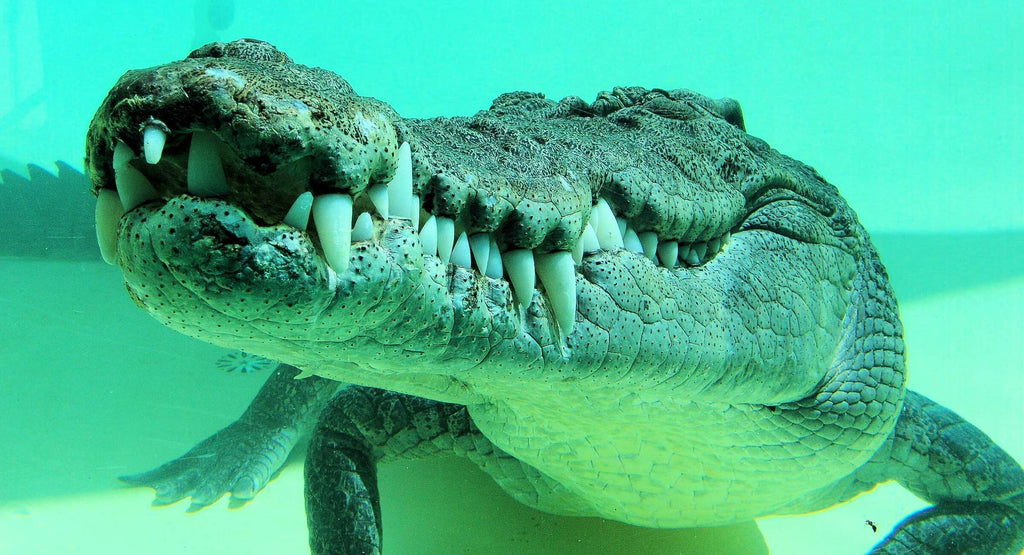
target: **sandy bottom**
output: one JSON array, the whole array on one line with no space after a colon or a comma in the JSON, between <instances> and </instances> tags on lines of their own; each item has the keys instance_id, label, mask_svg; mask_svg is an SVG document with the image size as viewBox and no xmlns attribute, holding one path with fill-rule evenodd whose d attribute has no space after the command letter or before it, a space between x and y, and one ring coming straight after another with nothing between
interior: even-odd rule
<instances>
[{"instance_id":1,"label":"sandy bottom","mask_svg":"<svg viewBox=\"0 0 1024 555\"><path fill-rule=\"evenodd\" d=\"M0 554L304 553L306 549L300 462L297 457L255 500L242 507L230 509L226 500L196 514L185 514L185 504L149 509L150 490L120 488L114 476L146 469L176 456L238 416L268 373L226 373L215 366L224 351L178 335L157 325L126 299L117 269L95 264L0 260L0 442ZM486 477L457 458L395 464L381 470L387 542L390 553L766 553L765 543L779 555L829 554L862 554L895 523L924 504L895 485L886 485L848 504L808 516L763 519L759 523L764 540L752 525L705 531L649 531L588 519L562 519L539 514L509 501ZM1024 280L1019 277L949 294L920 298L903 306L913 387L952 408L981 428L1019 460L1024 460ZM452 537L464 540L460 548L443 547ZM870 519L879 526L876 534L864 522Z\"/></svg>"}]
</instances>

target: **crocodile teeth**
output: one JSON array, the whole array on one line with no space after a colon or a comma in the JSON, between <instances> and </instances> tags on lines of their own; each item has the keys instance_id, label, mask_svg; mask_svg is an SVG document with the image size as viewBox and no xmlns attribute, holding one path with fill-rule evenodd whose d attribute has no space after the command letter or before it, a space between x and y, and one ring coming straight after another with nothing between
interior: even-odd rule
<instances>
[{"instance_id":1,"label":"crocodile teeth","mask_svg":"<svg viewBox=\"0 0 1024 555\"><path fill-rule=\"evenodd\" d=\"M708 242L697 242L690 245L695 253L698 260L702 261L706 259L706 255L708 251Z\"/></svg>"},{"instance_id":2,"label":"crocodile teeth","mask_svg":"<svg viewBox=\"0 0 1024 555\"><path fill-rule=\"evenodd\" d=\"M455 240L454 229L454 220L444 217L436 217L437 237L437 247L438 255L443 264L448 264L452 255Z\"/></svg>"},{"instance_id":3,"label":"crocodile teeth","mask_svg":"<svg viewBox=\"0 0 1024 555\"><path fill-rule=\"evenodd\" d=\"M372 186L368 189L367 193L372 203L376 208L381 217L385 219L389 219L389 194L387 186L382 184Z\"/></svg>"},{"instance_id":4,"label":"crocodile teeth","mask_svg":"<svg viewBox=\"0 0 1024 555\"><path fill-rule=\"evenodd\" d=\"M489 235L489 255L485 275L492 278L499 279L503 276L503 265L501 255L495 239L493 235Z\"/></svg>"},{"instance_id":5,"label":"crocodile teeth","mask_svg":"<svg viewBox=\"0 0 1024 555\"><path fill-rule=\"evenodd\" d=\"M126 165L120 170L115 170L115 184L124 209L127 212L146 202L159 198L158 194L147 178L139 171L130 165Z\"/></svg>"},{"instance_id":6,"label":"crocodile teeth","mask_svg":"<svg viewBox=\"0 0 1024 555\"><path fill-rule=\"evenodd\" d=\"M425 255L437 256L438 248L438 234L437 221L435 217L431 216L426 222L420 232L420 240L423 251Z\"/></svg>"},{"instance_id":7,"label":"crocodile teeth","mask_svg":"<svg viewBox=\"0 0 1024 555\"><path fill-rule=\"evenodd\" d=\"M720 250L722 245L722 238L714 238L708 241L708 252L713 255L717 254Z\"/></svg>"},{"instance_id":8,"label":"crocodile teeth","mask_svg":"<svg viewBox=\"0 0 1024 555\"><path fill-rule=\"evenodd\" d=\"M389 207L390 214L395 217L408 219L412 220L412 207L413 203L411 151L408 143L403 142L398 152L398 165L394 178L387 186Z\"/></svg>"},{"instance_id":9,"label":"crocodile teeth","mask_svg":"<svg viewBox=\"0 0 1024 555\"><path fill-rule=\"evenodd\" d=\"M686 259L690 256L691 248L689 244L684 243L680 243L678 249L677 258L678 264L687 264Z\"/></svg>"},{"instance_id":10,"label":"crocodile teeth","mask_svg":"<svg viewBox=\"0 0 1024 555\"><path fill-rule=\"evenodd\" d=\"M150 164L156 164L160 161L166 141L166 134L158 125L147 125L143 132L143 141L145 160Z\"/></svg>"},{"instance_id":11,"label":"crocodile teeth","mask_svg":"<svg viewBox=\"0 0 1024 555\"><path fill-rule=\"evenodd\" d=\"M638 238L642 246L643 252L646 257L655 262L657 256L658 238L657 234L654 232L643 232L638 234Z\"/></svg>"},{"instance_id":12,"label":"crocodile teeth","mask_svg":"<svg viewBox=\"0 0 1024 555\"><path fill-rule=\"evenodd\" d=\"M596 233L590 222L588 222L584 229L581 239L582 249L583 253L591 253L601 250L601 246Z\"/></svg>"},{"instance_id":13,"label":"crocodile teeth","mask_svg":"<svg viewBox=\"0 0 1024 555\"><path fill-rule=\"evenodd\" d=\"M372 218L368 212L362 212L357 218L352 230L351 238L352 242L366 241L372 239L373 235L373 225Z\"/></svg>"},{"instance_id":14,"label":"crocodile teeth","mask_svg":"<svg viewBox=\"0 0 1024 555\"><path fill-rule=\"evenodd\" d=\"M283 220L283 223L301 231L306 231L313 202L313 195L309 192L304 192L296 198Z\"/></svg>"},{"instance_id":15,"label":"crocodile teeth","mask_svg":"<svg viewBox=\"0 0 1024 555\"><path fill-rule=\"evenodd\" d=\"M131 148L126 145L123 141L118 141L118 142L114 149L113 154L112 165L115 171L119 170L129 163L135 156Z\"/></svg>"},{"instance_id":16,"label":"crocodile teeth","mask_svg":"<svg viewBox=\"0 0 1024 555\"><path fill-rule=\"evenodd\" d=\"M528 306L532 300L536 282L536 274L533 251L526 249L517 249L502 253L502 257L505 269L509 277L513 292L518 303L522 306Z\"/></svg>"},{"instance_id":17,"label":"crocodile teeth","mask_svg":"<svg viewBox=\"0 0 1024 555\"><path fill-rule=\"evenodd\" d=\"M187 181L187 187L190 194L203 197L224 195L229 191L223 168L218 151L217 139L211 133L204 131L196 131L192 135L188 158Z\"/></svg>"},{"instance_id":18,"label":"crocodile teeth","mask_svg":"<svg viewBox=\"0 0 1024 555\"><path fill-rule=\"evenodd\" d=\"M700 259L698 255L696 249L690 248L684 259L686 263L692 266L696 266L696 265L700 264Z\"/></svg>"},{"instance_id":19,"label":"crocodile teeth","mask_svg":"<svg viewBox=\"0 0 1024 555\"><path fill-rule=\"evenodd\" d=\"M643 254L644 252L643 246L638 236L634 230L630 228L627 228L623 238L624 247L633 253Z\"/></svg>"},{"instance_id":20,"label":"crocodile teeth","mask_svg":"<svg viewBox=\"0 0 1024 555\"><path fill-rule=\"evenodd\" d=\"M576 264L581 264L584 253L591 253L600 251L601 249L596 233L592 225L594 221L593 219L587 222L580 238L577 242L572 251L573 258Z\"/></svg>"},{"instance_id":21,"label":"crocodile teeth","mask_svg":"<svg viewBox=\"0 0 1024 555\"><path fill-rule=\"evenodd\" d=\"M491 241L486 233L477 233L469 237L469 243L473 258L479 273L485 274L487 269L490 252L490 245Z\"/></svg>"},{"instance_id":22,"label":"crocodile teeth","mask_svg":"<svg viewBox=\"0 0 1024 555\"><path fill-rule=\"evenodd\" d=\"M597 219L595 230L599 244L602 250L610 250L623 247L623 243L622 236L619 230L619 224L609 205L604 199L600 199L597 204L592 210L592 219L595 215Z\"/></svg>"},{"instance_id":23,"label":"crocodile teeth","mask_svg":"<svg viewBox=\"0 0 1024 555\"><path fill-rule=\"evenodd\" d=\"M678 255L679 245L676 241L667 240L659 243L657 251L658 258L663 266L670 269L675 267Z\"/></svg>"},{"instance_id":24,"label":"crocodile teeth","mask_svg":"<svg viewBox=\"0 0 1024 555\"><path fill-rule=\"evenodd\" d=\"M313 218L320 241L326 260L336 273L343 273L348 269L351 247L352 223L352 198L348 195L332 193L318 196L314 200L312 206Z\"/></svg>"},{"instance_id":25,"label":"crocodile teeth","mask_svg":"<svg viewBox=\"0 0 1024 555\"><path fill-rule=\"evenodd\" d=\"M97 240L103 260L112 265L116 264L117 256L117 227L120 219L124 212L120 198L116 192L108 188L99 190L95 214Z\"/></svg>"},{"instance_id":26,"label":"crocodile teeth","mask_svg":"<svg viewBox=\"0 0 1024 555\"><path fill-rule=\"evenodd\" d=\"M471 254L469 242L466 233L462 232L455 244L451 254L451 263L468 269L472 268Z\"/></svg>"},{"instance_id":27,"label":"crocodile teeth","mask_svg":"<svg viewBox=\"0 0 1024 555\"><path fill-rule=\"evenodd\" d=\"M123 209L127 212L146 202L159 198L158 193L146 177L128 162L135 157L130 148L120 141L115 149L113 163L115 174L115 184Z\"/></svg>"},{"instance_id":28,"label":"crocodile teeth","mask_svg":"<svg viewBox=\"0 0 1024 555\"><path fill-rule=\"evenodd\" d=\"M576 294L575 269L570 251L556 251L551 253L535 255L535 263L537 275L547 294L548 300L556 321L563 334L567 335L571 333L574 325L576 309Z\"/></svg>"},{"instance_id":29,"label":"crocodile teeth","mask_svg":"<svg viewBox=\"0 0 1024 555\"><path fill-rule=\"evenodd\" d=\"M412 204L411 208L412 212L411 216L412 224L418 230L420 221L420 216L422 205L419 195L412 195Z\"/></svg>"}]
</instances>

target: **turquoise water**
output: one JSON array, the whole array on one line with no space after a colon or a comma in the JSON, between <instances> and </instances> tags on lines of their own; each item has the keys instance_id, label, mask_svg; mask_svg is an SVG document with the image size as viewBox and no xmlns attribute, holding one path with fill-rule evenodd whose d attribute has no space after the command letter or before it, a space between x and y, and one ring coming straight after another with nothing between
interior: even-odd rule
<instances>
[{"instance_id":1,"label":"turquoise water","mask_svg":"<svg viewBox=\"0 0 1024 555\"><path fill-rule=\"evenodd\" d=\"M152 511L149 491L120 489L113 476L154 466L236 418L267 374L224 372L217 364L228 352L177 335L157 325L127 300L118 270L97 262L91 226L92 201L80 176L86 127L107 90L124 71L176 60L204 42L254 36L272 42L300 63L336 70L361 94L385 99L403 116L470 115L507 90L542 91L553 99L575 94L586 99L617 84L684 89L741 100L749 132L816 168L838 186L871 232L892 275L906 324L911 385L978 424L1018 460L1024 460L1024 137L1021 131L1024 90L1024 8L1013 2L974 3L969 10L953 2L732 4L649 2L626 9L612 2L422 3L311 3L301 12L273 2L58 2L3 0L0 4L0 206L4 207L0 235L0 462L0 553L231 553L302 553L305 537L298 459L252 503L234 511L221 504L191 516L180 505ZM449 528L480 538L500 533L507 520L529 521L538 537L584 533L506 505L461 467L417 467L392 470L388 534L439 537ZM896 487L887 486L848 505L807 517L768 519L760 524L772 553L819 553L825 540L838 547L832 553L860 553L878 539L863 523L869 518L885 529L922 504ZM416 520L437 510L430 498L457 477L477 504L448 493L460 515L446 522ZM505 544L513 552L533 552L532 543Z\"/></svg>"}]
</instances>

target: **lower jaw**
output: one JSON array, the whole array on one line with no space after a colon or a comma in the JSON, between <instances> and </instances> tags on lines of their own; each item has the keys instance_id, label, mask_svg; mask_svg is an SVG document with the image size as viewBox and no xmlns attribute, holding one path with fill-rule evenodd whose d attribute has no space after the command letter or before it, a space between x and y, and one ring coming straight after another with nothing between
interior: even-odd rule
<instances>
[{"instance_id":1,"label":"lower jaw","mask_svg":"<svg viewBox=\"0 0 1024 555\"><path fill-rule=\"evenodd\" d=\"M144 205L126 214L121 221L118 238L119 262L126 272L153 266L175 268L187 275L241 279L243 272L268 277L274 274L288 274L292 280L326 279L330 273L307 235L287 226L257 226L242 209L222 201L182 195L168 200L161 205L151 204Z\"/></svg>"},{"instance_id":2,"label":"lower jaw","mask_svg":"<svg viewBox=\"0 0 1024 555\"><path fill-rule=\"evenodd\" d=\"M401 220L376 221L373 239L352 244L351 267L340 275L327 264L308 235L286 225L258 226L240 209L221 201L182 195L163 204L147 203L126 214L119 225L118 257L127 286L135 301L162 323L198 339L300 365L313 359L362 361L400 368L388 358L409 364L400 351L424 352L444 350L452 338L454 304L485 303L477 288L495 289L493 284L484 284L468 270L459 268L448 274L436 260L422 255L413 227ZM511 293L506 285L487 294L489 305L497 292L505 311L511 304Z\"/></svg>"},{"instance_id":3,"label":"lower jaw","mask_svg":"<svg viewBox=\"0 0 1024 555\"><path fill-rule=\"evenodd\" d=\"M164 324L192 336L218 344L239 348L238 341L266 344L275 336L267 326L273 321L283 327L308 325L309 320L325 310L335 295L337 278L322 261L309 238L286 226L257 227L242 210L223 202L184 195L170 199L165 204L147 203L124 215L118 229L118 259L129 292L139 305Z\"/></svg>"}]
</instances>

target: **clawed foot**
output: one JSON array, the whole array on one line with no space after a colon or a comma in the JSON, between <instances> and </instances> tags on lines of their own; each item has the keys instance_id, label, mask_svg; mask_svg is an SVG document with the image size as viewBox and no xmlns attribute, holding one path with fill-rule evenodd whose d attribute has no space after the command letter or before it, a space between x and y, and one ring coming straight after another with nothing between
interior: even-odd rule
<instances>
[{"instance_id":1,"label":"clawed foot","mask_svg":"<svg viewBox=\"0 0 1024 555\"><path fill-rule=\"evenodd\" d=\"M230 493L233 502L243 503L253 498L269 481L283 465L299 438L299 433L293 428L266 430L238 420L202 441L182 456L152 470L132 475L118 477L128 485L151 487L157 492L153 505L165 505L175 503L186 497L192 497L188 512L197 511L217 501L226 493Z\"/></svg>"}]
</instances>

